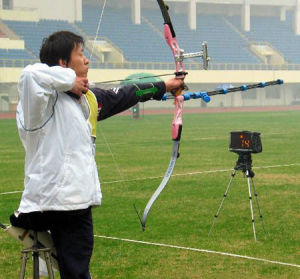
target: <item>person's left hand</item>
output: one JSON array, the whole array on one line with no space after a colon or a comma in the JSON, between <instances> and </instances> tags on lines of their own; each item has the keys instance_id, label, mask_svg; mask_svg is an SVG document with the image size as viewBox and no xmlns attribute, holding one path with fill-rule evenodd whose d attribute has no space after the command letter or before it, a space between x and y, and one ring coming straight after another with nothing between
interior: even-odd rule
<instances>
[{"instance_id":1,"label":"person's left hand","mask_svg":"<svg viewBox=\"0 0 300 279\"><path fill-rule=\"evenodd\" d=\"M175 78L171 78L173 79L168 79L170 80L165 81L166 89L167 92L171 92L173 95L174 91L177 91L177 89L182 89L184 88L184 84L183 79Z\"/></svg>"}]
</instances>

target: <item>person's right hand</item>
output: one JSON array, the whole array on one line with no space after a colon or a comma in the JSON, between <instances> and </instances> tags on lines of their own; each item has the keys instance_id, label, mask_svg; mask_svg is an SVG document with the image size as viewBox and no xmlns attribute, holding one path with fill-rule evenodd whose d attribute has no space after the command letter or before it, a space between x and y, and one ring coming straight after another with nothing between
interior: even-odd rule
<instances>
[{"instance_id":1,"label":"person's right hand","mask_svg":"<svg viewBox=\"0 0 300 279\"><path fill-rule=\"evenodd\" d=\"M80 96L88 91L89 86L88 79L85 77L76 77L74 85L71 91L73 93L79 96Z\"/></svg>"}]
</instances>

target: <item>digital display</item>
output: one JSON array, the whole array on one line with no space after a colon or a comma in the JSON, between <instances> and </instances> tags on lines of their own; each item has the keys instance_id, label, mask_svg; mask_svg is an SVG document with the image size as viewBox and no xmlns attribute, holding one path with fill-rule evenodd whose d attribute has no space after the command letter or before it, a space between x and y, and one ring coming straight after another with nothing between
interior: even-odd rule
<instances>
[{"instance_id":1,"label":"digital display","mask_svg":"<svg viewBox=\"0 0 300 279\"><path fill-rule=\"evenodd\" d=\"M260 138L260 133L256 132L242 131L238 131L236 132L231 132L230 143L229 150L235 152L248 152L257 153L262 152L262 146Z\"/></svg>"}]
</instances>

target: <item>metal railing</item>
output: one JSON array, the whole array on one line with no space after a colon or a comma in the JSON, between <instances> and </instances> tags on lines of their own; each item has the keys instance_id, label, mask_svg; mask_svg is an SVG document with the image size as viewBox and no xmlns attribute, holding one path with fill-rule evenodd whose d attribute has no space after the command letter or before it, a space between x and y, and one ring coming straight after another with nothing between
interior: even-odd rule
<instances>
[{"instance_id":1,"label":"metal railing","mask_svg":"<svg viewBox=\"0 0 300 279\"><path fill-rule=\"evenodd\" d=\"M19 68L23 68L29 64L32 64L37 62L40 60L32 59L1 59L0 57L0 67L4 67L8 68L13 67Z\"/></svg>"},{"instance_id":2,"label":"metal railing","mask_svg":"<svg viewBox=\"0 0 300 279\"><path fill-rule=\"evenodd\" d=\"M131 69L154 70L174 70L174 62L125 62L108 62L104 63L91 61L90 64L90 68L97 69ZM257 64L235 63L209 63L209 70L224 70L228 71L233 70L294 70L300 70L300 64L291 64L275 65ZM0 59L0 67L11 67L24 68L26 65L38 62L40 61L36 59ZM194 62L190 63L185 63L186 70L203 70L202 63L197 63Z\"/></svg>"}]
</instances>

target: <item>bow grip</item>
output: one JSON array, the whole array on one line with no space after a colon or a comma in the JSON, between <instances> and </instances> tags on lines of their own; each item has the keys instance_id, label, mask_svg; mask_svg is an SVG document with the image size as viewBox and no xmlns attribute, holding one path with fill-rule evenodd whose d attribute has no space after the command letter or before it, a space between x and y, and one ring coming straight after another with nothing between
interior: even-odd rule
<instances>
[{"instance_id":1,"label":"bow grip","mask_svg":"<svg viewBox=\"0 0 300 279\"><path fill-rule=\"evenodd\" d=\"M182 95L180 95L175 98L175 107L174 116L172 124L172 139L175 141L179 141L180 139L182 128L182 116L183 110L184 96Z\"/></svg>"}]
</instances>

